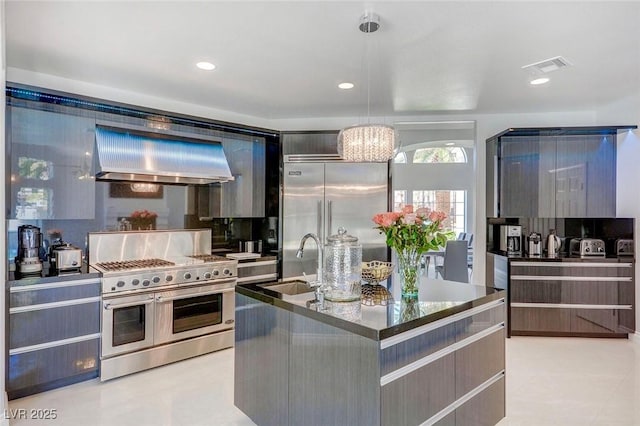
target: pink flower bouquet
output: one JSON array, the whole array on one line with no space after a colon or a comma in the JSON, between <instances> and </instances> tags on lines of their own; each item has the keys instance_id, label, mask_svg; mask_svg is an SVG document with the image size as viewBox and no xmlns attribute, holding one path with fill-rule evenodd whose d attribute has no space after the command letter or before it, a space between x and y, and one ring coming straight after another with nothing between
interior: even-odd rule
<instances>
[{"instance_id":1,"label":"pink flower bouquet","mask_svg":"<svg viewBox=\"0 0 640 426\"><path fill-rule=\"evenodd\" d=\"M399 251L411 250L416 252L416 254L421 254L429 250L438 248L444 246L447 240L453 236L452 232L443 230L442 223L447 216L444 212L436 211L432 211L427 208L420 208L414 211L413 205L406 205L401 212L388 212L377 214L372 218L377 228L386 235L386 241L388 246Z\"/></svg>"}]
</instances>

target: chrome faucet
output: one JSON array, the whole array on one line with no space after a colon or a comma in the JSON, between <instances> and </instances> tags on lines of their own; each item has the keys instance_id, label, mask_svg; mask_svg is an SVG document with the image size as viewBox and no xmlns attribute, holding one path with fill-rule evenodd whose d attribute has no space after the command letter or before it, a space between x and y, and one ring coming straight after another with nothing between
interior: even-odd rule
<instances>
[{"instance_id":1,"label":"chrome faucet","mask_svg":"<svg viewBox=\"0 0 640 426\"><path fill-rule=\"evenodd\" d=\"M314 240L317 246L317 261L316 280L316 284L321 287L323 279L322 275L323 263L323 251L322 246L319 239L316 234L308 233L301 240L300 245L296 253L296 258L303 258L303 252L306 241L310 238Z\"/></svg>"}]
</instances>

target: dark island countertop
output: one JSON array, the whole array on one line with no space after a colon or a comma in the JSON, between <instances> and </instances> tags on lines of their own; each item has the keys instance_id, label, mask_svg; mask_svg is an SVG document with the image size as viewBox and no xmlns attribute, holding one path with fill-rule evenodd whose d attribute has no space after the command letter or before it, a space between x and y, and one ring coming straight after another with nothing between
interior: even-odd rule
<instances>
[{"instance_id":1,"label":"dark island countertop","mask_svg":"<svg viewBox=\"0 0 640 426\"><path fill-rule=\"evenodd\" d=\"M293 312L370 339L380 341L396 335L482 305L505 298L506 291L494 288L450 281L429 279L421 276L419 299L413 303L397 299L386 306L360 306L360 313L351 315L334 314L329 310L316 308L316 304L307 304L314 299L314 293L305 293L292 296L286 295L273 296L271 292L265 292L262 287L270 283L254 284L237 284L236 292L268 304Z\"/></svg>"}]
</instances>

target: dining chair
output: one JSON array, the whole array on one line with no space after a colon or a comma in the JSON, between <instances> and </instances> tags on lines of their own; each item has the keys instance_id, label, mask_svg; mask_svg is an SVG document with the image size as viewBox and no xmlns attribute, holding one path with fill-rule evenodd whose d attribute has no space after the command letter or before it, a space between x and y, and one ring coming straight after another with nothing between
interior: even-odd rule
<instances>
[{"instance_id":1,"label":"dining chair","mask_svg":"<svg viewBox=\"0 0 640 426\"><path fill-rule=\"evenodd\" d=\"M468 243L464 240L452 240L447 242L445 248L443 265L436 265L436 271L445 280L455 281L469 283L468 266Z\"/></svg>"}]
</instances>

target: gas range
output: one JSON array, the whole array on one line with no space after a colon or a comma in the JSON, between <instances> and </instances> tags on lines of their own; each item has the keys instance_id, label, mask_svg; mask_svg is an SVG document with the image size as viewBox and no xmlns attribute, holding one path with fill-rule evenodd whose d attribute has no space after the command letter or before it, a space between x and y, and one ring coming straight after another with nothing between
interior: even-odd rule
<instances>
[{"instance_id":1,"label":"gas range","mask_svg":"<svg viewBox=\"0 0 640 426\"><path fill-rule=\"evenodd\" d=\"M237 261L214 255L203 254L190 256L170 257L166 259L155 258L97 262L91 266L102 273L102 290L104 294L137 290L166 286L174 286L208 281L213 282L237 277Z\"/></svg>"}]
</instances>

